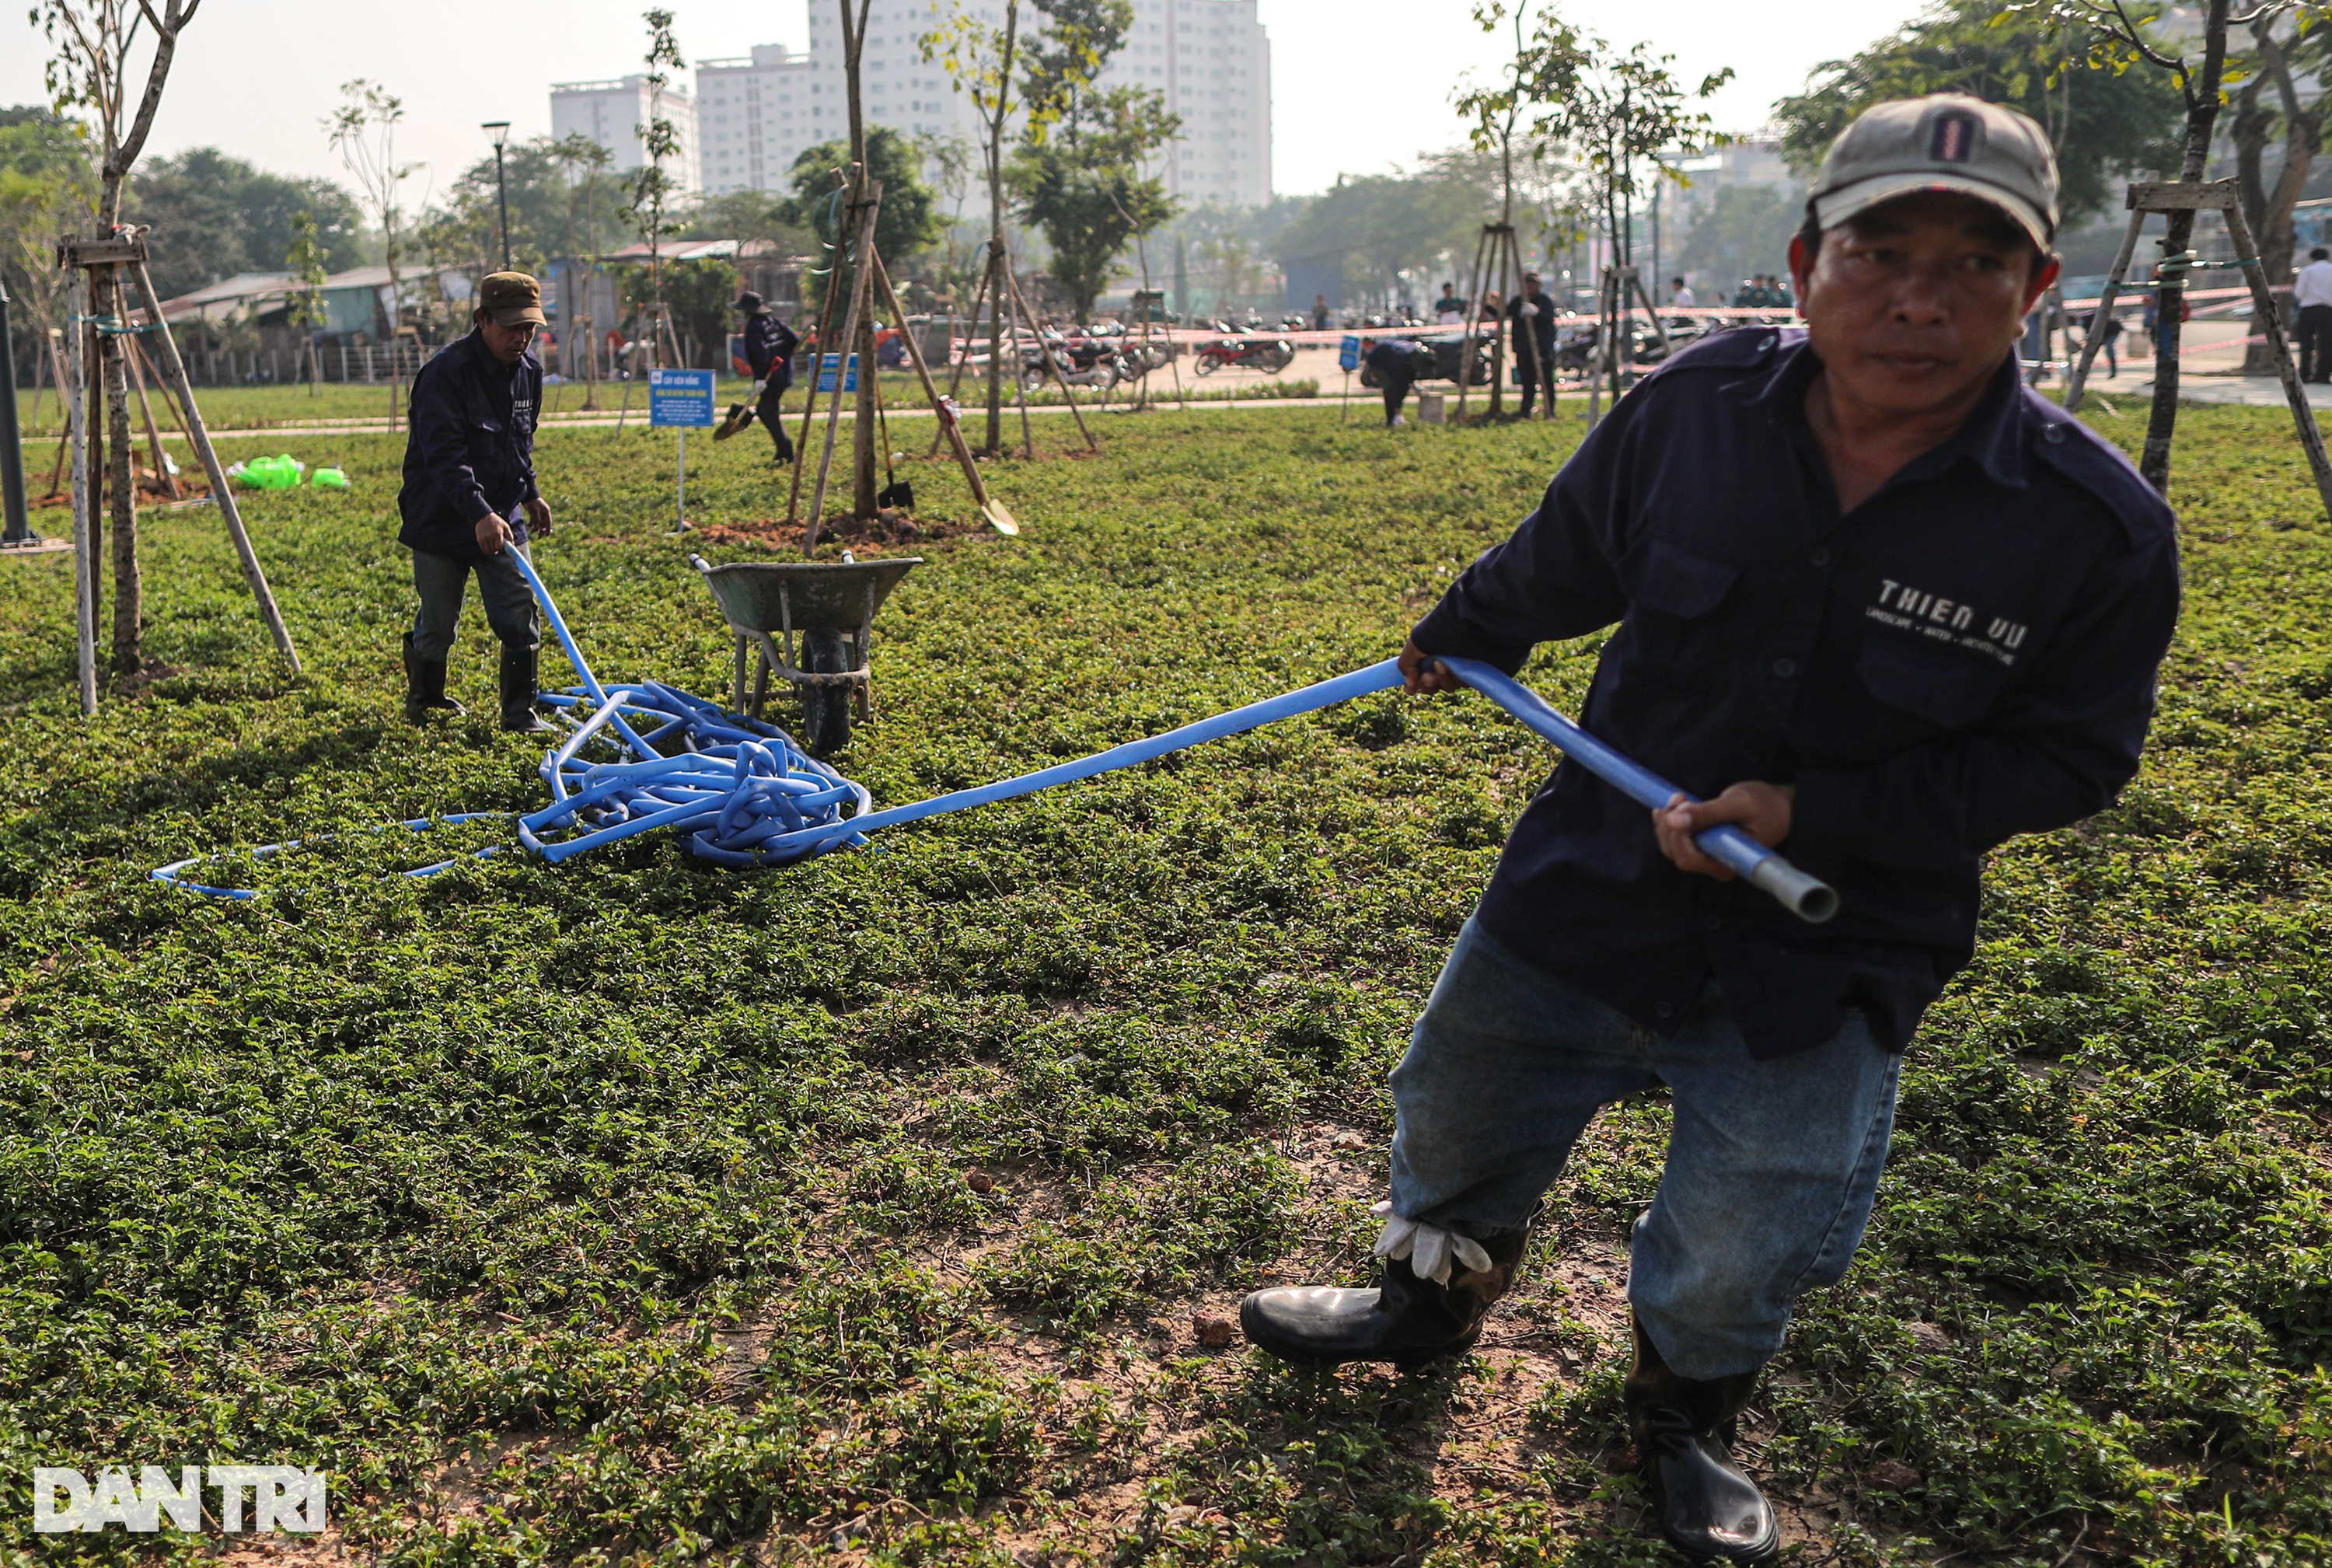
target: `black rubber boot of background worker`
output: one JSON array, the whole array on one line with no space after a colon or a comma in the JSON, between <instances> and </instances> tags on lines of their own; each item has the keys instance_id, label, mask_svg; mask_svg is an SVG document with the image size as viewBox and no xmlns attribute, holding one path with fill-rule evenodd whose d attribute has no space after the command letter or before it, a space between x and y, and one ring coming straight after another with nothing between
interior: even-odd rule
<instances>
[{"instance_id":1,"label":"black rubber boot of background worker","mask_svg":"<svg viewBox=\"0 0 2332 1568\"><path fill-rule=\"evenodd\" d=\"M1251 1343L1285 1361L1318 1364L1388 1361L1405 1372L1443 1355L1463 1353L1475 1344L1488 1310L1509 1286L1525 1248L1529 1229L1524 1227L1476 1238L1492 1260L1486 1272L1454 1268L1448 1286L1417 1276L1405 1259L1387 1258L1376 1289L1312 1286L1280 1287L1250 1293L1241 1304L1241 1326Z\"/></svg>"},{"instance_id":2,"label":"black rubber boot of background worker","mask_svg":"<svg viewBox=\"0 0 2332 1568\"><path fill-rule=\"evenodd\" d=\"M416 655L412 635L408 630L402 638L403 663L406 680L405 715L408 722L424 723L431 712L444 712L461 717L467 712L460 703L445 696L447 661L422 659Z\"/></svg>"},{"instance_id":3,"label":"black rubber boot of background worker","mask_svg":"<svg viewBox=\"0 0 2332 1568\"><path fill-rule=\"evenodd\" d=\"M755 413L774 441L774 460L779 465L791 466L795 456L794 445L784 426L782 400L786 387L773 378L766 387L755 409Z\"/></svg>"},{"instance_id":4,"label":"black rubber boot of background worker","mask_svg":"<svg viewBox=\"0 0 2332 1568\"><path fill-rule=\"evenodd\" d=\"M501 726L506 732L552 733L552 727L541 720L535 710L539 645L502 645L500 668Z\"/></svg>"},{"instance_id":5,"label":"black rubber boot of background worker","mask_svg":"<svg viewBox=\"0 0 2332 1568\"><path fill-rule=\"evenodd\" d=\"M1772 1509L1753 1481L1732 1461L1728 1447L1736 1436L1736 1419L1750 1399L1758 1375L1755 1371L1713 1381L1688 1380L1669 1369L1639 1324L1634 1325L1635 1363L1623 1386L1623 1401L1644 1475L1649 1484L1662 1535L1693 1563L1763 1563L1773 1560L1780 1547L1778 1525Z\"/></svg>"}]
</instances>

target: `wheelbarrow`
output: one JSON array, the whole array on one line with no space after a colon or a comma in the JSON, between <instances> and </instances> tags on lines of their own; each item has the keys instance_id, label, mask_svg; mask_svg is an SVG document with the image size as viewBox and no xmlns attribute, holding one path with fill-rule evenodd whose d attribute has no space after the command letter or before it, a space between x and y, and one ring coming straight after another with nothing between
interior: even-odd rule
<instances>
[{"instance_id":1,"label":"wheelbarrow","mask_svg":"<svg viewBox=\"0 0 2332 1568\"><path fill-rule=\"evenodd\" d=\"M803 703L803 742L813 754L824 756L847 742L853 706L862 721L874 712L869 664L873 619L888 595L922 558L886 558L861 562L750 562L713 566L693 553L689 559L702 576L735 636L732 708L760 719L772 674L792 684ZM757 654L749 696L748 690L748 654ZM800 664L796 663L795 636L801 637Z\"/></svg>"}]
</instances>

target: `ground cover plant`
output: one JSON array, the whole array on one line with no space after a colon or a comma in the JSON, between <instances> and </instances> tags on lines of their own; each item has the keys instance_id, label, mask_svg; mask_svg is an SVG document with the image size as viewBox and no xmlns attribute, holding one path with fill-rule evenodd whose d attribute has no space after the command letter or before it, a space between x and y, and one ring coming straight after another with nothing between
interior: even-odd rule
<instances>
[{"instance_id":1,"label":"ground cover plant","mask_svg":"<svg viewBox=\"0 0 2332 1568\"><path fill-rule=\"evenodd\" d=\"M168 513L146 533L149 650L168 666L85 724L72 711L70 562L55 555L0 563L0 1553L28 1563L215 1552L222 1537L31 1535L33 1465L314 1462L331 1478L332 1551L407 1564L736 1562L1375 1564L1650 1563L1639 1484L1618 1468L1626 1225L1653 1189L1668 1109L1655 1095L1607 1114L1559 1187L1523 1278L1473 1356L1423 1373L1299 1374L1219 1341L1238 1293L1260 1281L1363 1277L1391 1115L1383 1075L1547 754L1479 700L1371 699L1098 782L893 834L874 851L738 875L645 838L555 870L505 856L419 884L375 874L419 857L388 818L540 803L536 748L491 729L490 651L473 611L453 668L476 718L416 732L398 718L396 637L411 607L392 519L397 443L353 435L325 442L354 491L252 494L245 511L309 665L298 679L273 664L212 515ZM1752 1412L1745 1447L1804 1563L2299 1564L2332 1557L2332 1270L2324 1249L2332 1060L2320 924L2332 894L2332 550L2278 410L2192 408L2181 422L2189 598L2145 774L2113 810L1994 856L1980 952L1914 1044L1892 1170L1853 1274L1813 1298ZM1026 534L938 540L878 624L878 712L838 762L890 803L1069 758L1382 657L1461 565L1525 512L1579 424L1384 432L1320 409L1113 418L1090 459L1063 421L1038 426L1047 461L989 466ZM727 639L666 526L668 470L645 432L550 432L541 464L564 526L538 559L601 671L725 689ZM224 863L279 890L235 905L157 887L146 869L197 850L340 834L267 866ZM767 454L731 442L691 482L709 521L769 515ZM1593 643L1542 651L1529 679L1575 705ZM967 512L960 476L913 468L927 512Z\"/></svg>"},{"instance_id":2,"label":"ground cover plant","mask_svg":"<svg viewBox=\"0 0 2332 1568\"><path fill-rule=\"evenodd\" d=\"M390 416L387 385L327 383L315 390L302 386L196 387L196 396L206 426L215 431L308 427L319 425L375 425L387 430ZM1314 378L1247 378L1209 385L1192 377L1185 366L1179 389L1171 370L1151 373L1149 395L1152 402L1215 402L1317 397L1322 384ZM603 380L591 389L578 382L547 384L543 400L546 422L614 420L625 407L625 383ZM65 433L65 416L53 389L18 391L20 430L28 441ZM929 403L913 371L883 371L880 388L887 409L928 411ZM970 418L984 418L984 372L975 368L956 392ZM715 382L718 411L752 399L750 381L722 374ZM33 490L43 492L55 448L46 445L26 453ZM177 429L168 398L149 387L152 412L162 432ZM645 422L647 395L645 380L633 382L629 420ZM1056 406L1066 401L1057 386L1025 395L1031 406ZM805 374L787 400L790 427L797 427L804 405ZM1079 406L1094 410L1104 404L1100 390L1079 387L1075 397ZM1121 405L1138 396L1139 385L1128 384L1109 392L1110 406ZM1019 397L1008 387L1005 405L1008 414L1018 406ZM173 454L186 471L196 467L182 447ZM944 366L934 373L941 391L947 387ZM142 445L143 430L133 404L133 426ZM914 444L919 451L929 443L927 435Z\"/></svg>"}]
</instances>

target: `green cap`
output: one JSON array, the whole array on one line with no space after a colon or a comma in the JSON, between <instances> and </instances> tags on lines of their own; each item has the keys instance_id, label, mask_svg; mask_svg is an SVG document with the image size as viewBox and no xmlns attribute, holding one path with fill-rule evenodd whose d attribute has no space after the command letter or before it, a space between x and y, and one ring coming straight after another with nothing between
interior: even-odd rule
<instances>
[{"instance_id":1,"label":"green cap","mask_svg":"<svg viewBox=\"0 0 2332 1568\"><path fill-rule=\"evenodd\" d=\"M1921 191L1947 191L1976 196L2000 208L2016 222L2043 252L2049 251L2059 219L2059 175L2054 153L2041 126L2018 111L1957 93L1881 102L1864 111L1831 143L1810 201L1816 221L1827 230L1882 202Z\"/></svg>"},{"instance_id":2,"label":"green cap","mask_svg":"<svg viewBox=\"0 0 2332 1568\"><path fill-rule=\"evenodd\" d=\"M548 324L540 306L540 285L533 276L519 272L499 272L487 275L480 284L479 307L489 311L499 325L512 328L521 323Z\"/></svg>"}]
</instances>

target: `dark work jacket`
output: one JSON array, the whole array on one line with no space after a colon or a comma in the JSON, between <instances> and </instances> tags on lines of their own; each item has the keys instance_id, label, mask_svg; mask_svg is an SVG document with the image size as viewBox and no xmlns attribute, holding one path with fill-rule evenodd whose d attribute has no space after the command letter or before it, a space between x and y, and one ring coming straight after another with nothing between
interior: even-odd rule
<instances>
[{"instance_id":1,"label":"dark work jacket","mask_svg":"<svg viewBox=\"0 0 2332 1568\"><path fill-rule=\"evenodd\" d=\"M1431 346L1403 339L1382 339L1372 343L1363 361L1388 379L1413 380L1433 363Z\"/></svg>"},{"instance_id":2,"label":"dark work jacket","mask_svg":"<svg viewBox=\"0 0 2332 1568\"><path fill-rule=\"evenodd\" d=\"M1753 1056L1769 1058L1823 1043L1859 1008L1883 1044L1899 1050L1948 978L1973 955L1983 856L2011 836L2063 827L2102 808L2136 771L2180 596L2174 515L2116 449L2019 383L2008 359L1963 428L1843 518L1802 405L1819 365L1799 329L1722 333L1679 353L1634 388L1582 445L1518 531L1471 565L1412 634L1419 648L1519 669L1534 645L1610 628L1581 719L1588 729L1686 789L1706 798L1746 779L1795 784L1788 857L1839 891L1841 911L1824 925L1802 923L1759 891L1679 871L1659 853L1648 811L1566 760L1519 818L1477 912L1490 935L1657 1031L1674 1028L1714 975Z\"/></svg>"},{"instance_id":3,"label":"dark work jacket","mask_svg":"<svg viewBox=\"0 0 2332 1568\"><path fill-rule=\"evenodd\" d=\"M1511 351L1517 365L1528 371L1532 366L1524 330L1526 320L1532 330L1528 335L1536 338L1539 368L1553 364L1558 324L1553 300L1543 293L1532 301L1518 294L1504 310L1509 324ZM1520 314L1526 303L1536 304L1536 315L1526 318Z\"/></svg>"},{"instance_id":4,"label":"dark work jacket","mask_svg":"<svg viewBox=\"0 0 2332 1568\"><path fill-rule=\"evenodd\" d=\"M475 329L423 365L412 386L408 410L410 429L398 504L403 521L398 541L415 550L464 561L483 559L475 543L474 524L489 512L509 517L521 501L539 497L530 451L540 398L542 367L531 349L511 367L496 360Z\"/></svg>"},{"instance_id":5,"label":"dark work jacket","mask_svg":"<svg viewBox=\"0 0 2332 1568\"><path fill-rule=\"evenodd\" d=\"M747 317L742 332L744 355L754 379L770 382L780 392L790 386L792 372L791 360L800 340L791 329L769 311L764 311Z\"/></svg>"}]
</instances>

